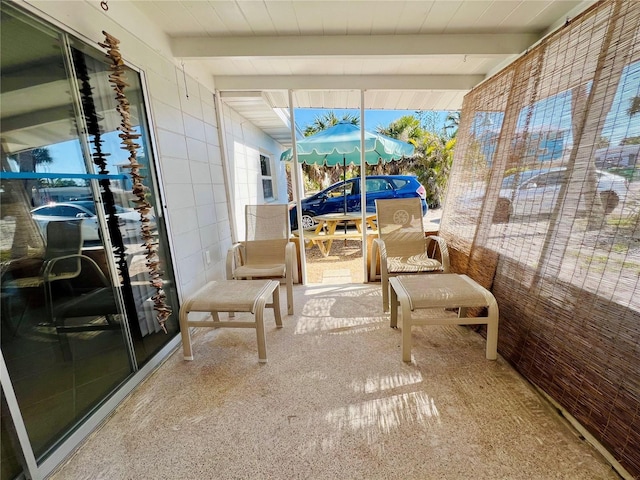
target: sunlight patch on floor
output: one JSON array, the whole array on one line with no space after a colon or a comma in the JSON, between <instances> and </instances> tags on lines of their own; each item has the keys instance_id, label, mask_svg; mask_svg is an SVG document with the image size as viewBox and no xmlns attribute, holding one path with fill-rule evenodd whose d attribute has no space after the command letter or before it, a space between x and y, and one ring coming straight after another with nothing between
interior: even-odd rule
<instances>
[{"instance_id":1,"label":"sunlight patch on floor","mask_svg":"<svg viewBox=\"0 0 640 480\"><path fill-rule=\"evenodd\" d=\"M354 380L351 384L351 386L355 392L366 393L371 393L389 390L409 385L418 384L422 382L423 378L421 373L417 371L413 372L399 373L392 375L376 375L368 377L364 381L358 380Z\"/></svg>"},{"instance_id":2,"label":"sunlight patch on floor","mask_svg":"<svg viewBox=\"0 0 640 480\"><path fill-rule=\"evenodd\" d=\"M325 420L330 423L339 431L344 429L355 430L367 430L374 429L380 433L387 434L398 428L404 423L423 424L426 428L439 423L439 413L433 398L430 398L425 392L411 392L367 401L357 404L353 404L331 411L325 415Z\"/></svg>"}]
</instances>

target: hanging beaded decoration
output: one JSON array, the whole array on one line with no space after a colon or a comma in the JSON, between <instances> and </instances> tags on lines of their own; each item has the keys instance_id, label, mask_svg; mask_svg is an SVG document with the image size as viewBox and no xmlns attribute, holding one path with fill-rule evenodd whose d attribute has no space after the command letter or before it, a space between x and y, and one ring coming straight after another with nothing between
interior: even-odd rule
<instances>
[{"instance_id":1,"label":"hanging beaded decoration","mask_svg":"<svg viewBox=\"0 0 640 480\"><path fill-rule=\"evenodd\" d=\"M109 172L107 166L107 158L110 154L103 150L102 130L100 126L100 117L97 112L87 64L83 53L76 49L72 49L73 61L79 82L79 90L87 132L94 148L92 155L92 160L97 169L98 173L107 177ZM124 288L122 292L127 315L131 318L137 318L135 300L131 291L131 284L126 257L125 247L119 226L119 218L116 210L114 194L111 188L111 181L107 178L98 180L102 202L107 218L107 226L120 279Z\"/></svg>"},{"instance_id":2,"label":"hanging beaded decoration","mask_svg":"<svg viewBox=\"0 0 640 480\"><path fill-rule=\"evenodd\" d=\"M127 169L129 168L133 184L132 191L135 197L135 209L140 213L142 225L141 230L143 245L146 251L146 265L151 278L150 282L157 292L152 297L157 315L157 319L164 332L168 333L164 324L172 312L170 308L166 303L166 295L163 289L163 280L159 257L157 251L157 243L153 239L150 224L149 213L152 206L145 198L148 188L143 183L144 176L140 175L140 169L144 167L137 162L137 150L140 146L135 142L141 135L134 132L131 124L130 105L124 93L125 88L130 85L126 84L125 66L118 46L121 41L104 31L105 42L98 44L107 50L107 57L111 60L109 80L115 91L118 104L116 108L122 119L119 129L123 146L121 148L129 152Z\"/></svg>"}]
</instances>

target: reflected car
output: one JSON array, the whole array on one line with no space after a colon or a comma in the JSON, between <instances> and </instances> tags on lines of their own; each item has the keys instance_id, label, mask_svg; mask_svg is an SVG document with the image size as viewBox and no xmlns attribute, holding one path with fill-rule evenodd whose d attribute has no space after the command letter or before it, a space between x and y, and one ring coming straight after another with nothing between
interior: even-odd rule
<instances>
[{"instance_id":1,"label":"reflected car","mask_svg":"<svg viewBox=\"0 0 640 480\"><path fill-rule=\"evenodd\" d=\"M345 195L347 212L361 211L361 178L357 177L344 181L338 182L319 192L302 200L302 225L305 230L315 228L316 224L313 218L318 215L333 213L343 213L345 209ZM375 199L411 198L416 197L421 199L423 215L427 214L426 190L416 177L411 175L372 175L366 177L366 211L375 213L376 209L375 204ZM291 229L297 230L297 203L293 202L289 204Z\"/></svg>"},{"instance_id":2,"label":"reflected car","mask_svg":"<svg viewBox=\"0 0 640 480\"><path fill-rule=\"evenodd\" d=\"M553 168L531 170L507 176L503 179L496 210L494 217L494 222L507 222L512 216L519 217L525 217L550 214L555 207L562 185L565 181L566 167L557 167ZM597 182L596 190L600 197L605 213L609 214L622 202L626 199L629 184L626 178L600 170L596 170ZM477 195L474 202L467 202L467 207L471 203L475 203L478 210L484 195Z\"/></svg>"},{"instance_id":3,"label":"reflected car","mask_svg":"<svg viewBox=\"0 0 640 480\"><path fill-rule=\"evenodd\" d=\"M84 241L96 241L101 239L98 219L96 215L95 205L93 201L71 201L66 202L52 203L35 208L31 212L32 217L38 226L44 237L46 234L46 226L48 222L53 221L75 220L82 219L82 235ZM139 212L134 209L126 208L116 205L115 207L118 218L119 228L123 238L125 239L137 236L139 234L141 225ZM151 222L152 228L155 228L155 218L151 217Z\"/></svg>"}]
</instances>

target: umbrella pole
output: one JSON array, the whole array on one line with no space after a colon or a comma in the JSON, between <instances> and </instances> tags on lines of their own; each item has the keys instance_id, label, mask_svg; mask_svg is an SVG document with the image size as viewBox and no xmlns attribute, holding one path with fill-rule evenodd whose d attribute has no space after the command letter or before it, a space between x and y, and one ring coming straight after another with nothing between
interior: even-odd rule
<instances>
[{"instance_id":1,"label":"umbrella pole","mask_svg":"<svg viewBox=\"0 0 640 480\"><path fill-rule=\"evenodd\" d=\"M344 208L344 212L345 216L347 214L347 210L346 179L346 156L343 156L343 181L344 183L343 188ZM344 243L345 248L347 244L347 237L346 239L347 229L347 221L345 221L344 224L344 232L345 234Z\"/></svg>"},{"instance_id":2,"label":"umbrella pole","mask_svg":"<svg viewBox=\"0 0 640 480\"><path fill-rule=\"evenodd\" d=\"M347 157L343 156L343 183L344 181L343 188L343 199L344 209L343 213L346 214L347 212L347 208L346 187L346 158Z\"/></svg>"}]
</instances>

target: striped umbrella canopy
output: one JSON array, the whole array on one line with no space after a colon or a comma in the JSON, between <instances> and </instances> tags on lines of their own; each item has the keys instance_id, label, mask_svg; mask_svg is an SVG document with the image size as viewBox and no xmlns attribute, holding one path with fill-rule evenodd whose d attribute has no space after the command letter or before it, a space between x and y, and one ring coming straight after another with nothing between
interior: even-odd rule
<instances>
[{"instance_id":1,"label":"striped umbrella canopy","mask_svg":"<svg viewBox=\"0 0 640 480\"><path fill-rule=\"evenodd\" d=\"M360 127L348 122L341 122L333 126L296 142L298 161L300 163L332 166L339 165L360 165L361 132ZM410 144L381 134L364 131L364 139L365 162L370 165L377 165L380 161L384 163L412 156L414 152L414 146ZM288 149L281 154L281 161L293 161L293 149Z\"/></svg>"}]
</instances>

